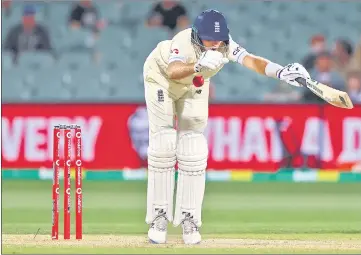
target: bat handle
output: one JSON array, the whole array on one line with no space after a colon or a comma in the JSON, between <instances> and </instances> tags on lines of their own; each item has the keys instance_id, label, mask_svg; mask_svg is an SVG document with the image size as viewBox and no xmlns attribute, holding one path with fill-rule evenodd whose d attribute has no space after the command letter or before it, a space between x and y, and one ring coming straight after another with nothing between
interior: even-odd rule
<instances>
[{"instance_id":1,"label":"bat handle","mask_svg":"<svg viewBox=\"0 0 361 255\"><path fill-rule=\"evenodd\" d=\"M298 83L306 87L307 87L307 83L305 78L299 77L295 79Z\"/></svg>"}]
</instances>

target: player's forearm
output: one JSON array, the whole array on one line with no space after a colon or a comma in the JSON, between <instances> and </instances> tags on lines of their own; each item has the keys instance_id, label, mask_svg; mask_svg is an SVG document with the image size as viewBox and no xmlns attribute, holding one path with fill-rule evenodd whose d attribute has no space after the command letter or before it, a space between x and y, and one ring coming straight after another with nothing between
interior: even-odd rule
<instances>
[{"instance_id":1,"label":"player's forearm","mask_svg":"<svg viewBox=\"0 0 361 255\"><path fill-rule=\"evenodd\" d=\"M263 75L274 78L277 78L277 71L278 71L283 67L266 59L258 56L252 55L251 54L244 57L243 61L243 65L249 69Z\"/></svg>"},{"instance_id":2,"label":"player's forearm","mask_svg":"<svg viewBox=\"0 0 361 255\"><path fill-rule=\"evenodd\" d=\"M194 64L188 64L178 61L174 61L169 64L167 70L167 74L170 79L176 79L174 80L182 79L191 75L195 73L194 66Z\"/></svg>"}]
</instances>

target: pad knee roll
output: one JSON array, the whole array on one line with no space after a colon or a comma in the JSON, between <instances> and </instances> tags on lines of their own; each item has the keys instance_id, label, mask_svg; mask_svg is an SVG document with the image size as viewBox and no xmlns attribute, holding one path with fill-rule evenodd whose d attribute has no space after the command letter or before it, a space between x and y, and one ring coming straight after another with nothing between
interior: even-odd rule
<instances>
[{"instance_id":1,"label":"pad knee roll","mask_svg":"<svg viewBox=\"0 0 361 255\"><path fill-rule=\"evenodd\" d=\"M175 129L165 129L161 131L150 135L148 151L148 176L147 199L147 208L146 223L150 224L156 215L156 209L162 209L166 212L167 218L171 221L173 218L173 200L175 180L174 177L174 167L176 163L176 143L177 135Z\"/></svg>"},{"instance_id":2,"label":"pad knee roll","mask_svg":"<svg viewBox=\"0 0 361 255\"><path fill-rule=\"evenodd\" d=\"M205 171L207 166L208 150L207 140L202 133L192 132L181 135L179 138L177 146L178 174L177 193L176 207L174 221L174 225L176 226L180 224L186 213L190 213L194 217L195 223L199 226L201 226L201 210L203 201L205 186Z\"/></svg>"},{"instance_id":3,"label":"pad knee roll","mask_svg":"<svg viewBox=\"0 0 361 255\"><path fill-rule=\"evenodd\" d=\"M206 139L202 133L190 132L192 133L186 133L180 136L178 141L177 150L176 154L180 170L185 172L190 175L197 175L197 172L205 171L207 165L208 153L208 147Z\"/></svg>"}]
</instances>

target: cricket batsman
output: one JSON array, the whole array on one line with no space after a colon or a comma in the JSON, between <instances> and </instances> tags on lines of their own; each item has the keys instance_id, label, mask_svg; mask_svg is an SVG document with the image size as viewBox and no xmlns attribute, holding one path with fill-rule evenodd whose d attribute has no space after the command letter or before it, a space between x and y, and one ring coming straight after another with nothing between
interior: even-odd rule
<instances>
[{"instance_id":1,"label":"cricket batsman","mask_svg":"<svg viewBox=\"0 0 361 255\"><path fill-rule=\"evenodd\" d=\"M210 78L218 73L226 63L231 61L263 75L281 80L295 86L301 86L294 80L299 77L310 78L309 74L303 66L297 63L290 64L284 67L269 60L252 54L232 40L225 17L219 12L215 10L208 10L201 13L196 19L192 27L184 30L175 35L172 40L161 41L146 59L144 66L144 74L145 96L149 122L148 174L146 222L149 226L148 236L151 243L166 243L168 222L173 222L174 227L181 225L183 232L183 239L185 244L197 244L202 240L199 230L202 224L201 212L205 189L205 176L208 154L207 141L203 133L207 125L208 113L208 102ZM173 201L175 181L175 163L178 162L178 175L176 200L173 216ZM174 118L176 114L178 121L178 131L174 127Z\"/></svg>"}]
</instances>

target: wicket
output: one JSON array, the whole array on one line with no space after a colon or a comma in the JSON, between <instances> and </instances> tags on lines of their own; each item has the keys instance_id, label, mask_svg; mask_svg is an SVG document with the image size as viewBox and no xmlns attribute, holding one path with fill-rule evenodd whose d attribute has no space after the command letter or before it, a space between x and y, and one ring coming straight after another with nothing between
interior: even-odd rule
<instances>
[{"instance_id":1,"label":"wicket","mask_svg":"<svg viewBox=\"0 0 361 255\"><path fill-rule=\"evenodd\" d=\"M70 213L71 204L71 167L75 165L75 208L76 216L75 221L76 239L82 239L82 163L81 150L82 146L81 135L81 128L77 125L58 125L54 127L53 134L53 176L52 197L53 201L52 220L52 239L56 241L59 237L59 192L60 188L59 179L60 166L63 165L64 173L64 239L70 239L71 226L70 221L71 211ZM63 160L61 160L60 149L60 143L62 133L64 138L64 149ZM74 162L72 162L72 151L73 137L75 141L75 153ZM75 136L73 136L72 131L75 131Z\"/></svg>"}]
</instances>

